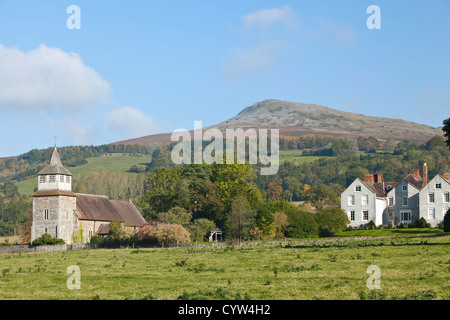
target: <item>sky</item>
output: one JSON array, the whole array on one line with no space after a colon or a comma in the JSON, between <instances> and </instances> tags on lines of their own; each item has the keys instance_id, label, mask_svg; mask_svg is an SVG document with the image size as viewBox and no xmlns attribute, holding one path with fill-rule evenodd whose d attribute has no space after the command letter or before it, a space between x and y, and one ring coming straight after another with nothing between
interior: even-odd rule
<instances>
[{"instance_id":1,"label":"sky","mask_svg":"<svg viewBox=\"0 0 450 320\"><path fill-rule=\"evenodd\" d=\"M56 136L58 146L81 145L99 145L152 134L170 132L177 129L192 129L195 121L202 121L204 127L213 125L235 116L244 108L265 99L274 99L323 105L331 108L373 116L397 118L438 127L450 116L450 0L416 1L349 0L339 1L200 0L130 1L34 0L0 0L0 157L19 155L33 149L44 149L54 145ZM372 4L379 7L379 15L374 11L368 9ZM379 22L379 29L368 28L369 26Z\"/></svg>"}]
</instances>

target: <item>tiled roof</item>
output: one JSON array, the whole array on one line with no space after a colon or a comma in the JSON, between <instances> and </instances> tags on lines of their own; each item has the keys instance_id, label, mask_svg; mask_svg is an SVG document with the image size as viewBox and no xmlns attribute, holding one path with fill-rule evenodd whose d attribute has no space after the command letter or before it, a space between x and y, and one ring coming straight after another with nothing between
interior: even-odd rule
<instances>
[{"instance_id":1,"label":"tiled roof","mask_svg":"<svg viewBox=\"0 0 450 320\"><path fill-rule=\"evenodd\" d=\"M423 187L424 180L420 177L416 177L415 175L411 174L410 174L403 180L405 180L417 188L417 189L421 190Z\"/></svg>"},{"instance_id":2,"label":"tiled roof","mask_svg":"<svg viewBox=\"0 0 450 320\"><path fill-rule=\"evenodd\" d=\"M106 196L102 196L81 194L77 194L77 210L80 220L110 221L119 220L127 226L140 226L145 225L146 221L132 203L128 202L109 200Z\"/></svg>"},{"instance_id":3,"label":"tiled roof","mask_svg":"<svg viewBox=\"0 0 450 320\"><path fill-rule=\"evenodd\" d=\"M365 185L370 189L376 194L376 197L386 197L387 193L398 185L400 183L394 182L387 182L373 183L365 182ZM388 187L390 186L391 188L389 189Z\"/></svg>"},{"instance_id":4,"label":"tiled roof","mask_svg":"<svg viewBox=\"0 0 450 320\"><path fill-rule=\"evenodd\" d=\"M99 235L107 235L109 233L110 229L110 225L108 224L101 224L96 233Z\"/></svg>"},{"instance_id":5,"label":"tiled roof","mask_svg":"<svg viewBox=\"0 0 450 320\"><path fill-rule=\"evenodd\" d=\"M63 195L66 196L71 196L76 197L76 194L70 191L54 190L39 190L41 191L37 191L31 196L36 197L57 196Z\"/></svg>"}]
</instances>

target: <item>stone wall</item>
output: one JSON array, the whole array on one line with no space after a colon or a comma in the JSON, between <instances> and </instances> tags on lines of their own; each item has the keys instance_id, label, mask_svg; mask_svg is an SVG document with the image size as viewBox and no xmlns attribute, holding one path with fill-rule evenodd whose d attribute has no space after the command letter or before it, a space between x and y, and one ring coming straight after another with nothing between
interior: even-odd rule
<instances>
[{"instance_id":1,"label":"stone wall","mask_svg":"<svg viewBox=\"0 0 450 320\"><path fill-rule=\"evenodd\" d=\"M24 253L28 253L51 252L60 252L70 250L78 250L93 249L97 247L96 245L84 244L62 244L64 245L42 246L30 246L26 245L16 246L4 246L0 247L0 254Z\"/></svg>"}]
</instances>

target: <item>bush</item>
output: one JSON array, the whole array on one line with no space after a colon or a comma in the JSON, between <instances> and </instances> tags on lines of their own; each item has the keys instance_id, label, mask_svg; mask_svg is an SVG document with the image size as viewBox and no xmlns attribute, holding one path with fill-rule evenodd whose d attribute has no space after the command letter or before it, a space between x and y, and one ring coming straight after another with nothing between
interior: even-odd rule
<instances>
[{"instance_id":1,"label":"bush","mask_svg":"<svg viewBox=\"0 0 450 320\"><path fill-rule=\"evenodd\" d=\"M319 211L318 213L314 214L314 218L319 228L319 236L323 237L332 236L337 233L344 231L350 222L346 214L343 210L336 208L327 208Z\"/></svg>"},{"instance_id":2,"label":"bush","mask_svg":"<svg viewBox=\"0 0 450 320\"><path fill-rule=\"evenodd\" d=\"M289 226L287 226L287 236L294 238L315 238L319 236L319 227L312 215L298 208L290 208L285 212L288 217L289 221Z\"/></svg>"},{"instance_id":3,"label":"bush","mask_svg":"<svg viewBox=\"0 0 450 320\"><path fill-rule=\"evenodd\" d=\"M414 227L417 228L429 228L430 226L430 224L426 221L424 217L422 217L417 221L415 222Z\"/></svg>"},{"instance_id":4,"label":"bush","mask_svg":"<svg viewBox=\"0 0 450 320\"><path fill-rule=\"evenodd\" d=\"M370 230L376 229L376 226L374 222L372 221L374 220L370 220L367 226L367 229Z\"/></svg>"},{"instance_id":5,"label":"bush","mask_svg":"<svg viewBox=\"0 0 450 320\"><path fill-rule=\"evenodd\" d=\"M443 226L444 232L450 232L450 210L449 208L445 215L443 221Z\"/></svg>"},{"instance_id":6,"label":"bush","mask_svg":"<svg viewBox=\"0 0 450 320\"><path fill-rule=\"evenodd\" d=\"M65 244L65 241L61 239L57 238L53 238L48 234L46 233L41 236L42 237L37 238L33 241L32 245L36 246L45 245L54 245Z\"/></svg>"},{"instance_id":7,"label":"bush","mask_svg":"<svg viewBox=\"0 0 450 320\"><path fill-rule=\"evenodd\" d=\"M182 226L177 224L170 224L156 223L158 224L148 225L144 227L139 231L137 235L137 239L140 243L147 244L163 244L175 244L181 242L190 242L190 235L188 231Z\"/></svg>"},{"instance_id":8,"label":"bush","mask_svg":"<svg viewBox=\"0 0 450 320\"><path fill-rule=\"evenodd\" d=\"M100 236L98 234L94 234L94 236L93 234L90 240L90 244L94 244L101 245L104 243L104 239Z\"/></svg>"}]
</instances>

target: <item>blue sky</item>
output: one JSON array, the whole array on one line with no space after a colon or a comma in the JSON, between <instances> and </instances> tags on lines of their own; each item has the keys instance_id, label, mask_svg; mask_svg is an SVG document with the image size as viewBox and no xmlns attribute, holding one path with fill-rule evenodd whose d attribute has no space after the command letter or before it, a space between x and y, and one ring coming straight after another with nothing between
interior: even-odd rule
<instances>
[{"instance_id":1,"label":"blue sky","mask_svg":"<svg viewBox=\"0 0 450 320\"><path fill-rule=\"evenodd\" d=\"M203 121L204 126L213 125L234 116L247 106L267 98L324 105L331 108L376 116L399 118L438 127L450 114L450 0L426 1L323 1L210 0L206 1L102 1L56 0L48 1L0 0L0 103L1 125L0 156L10 156L53 145L53 136L58 136L58 145L95 145L182 128L191 129L195 120ZM365 10L374 3L381 9L381 30L367 29L366 22L370 15ZM72 3L80 8L81 30L68 30L66 20L72 15L65 12Z\"/></svg>"}]
</instances>

